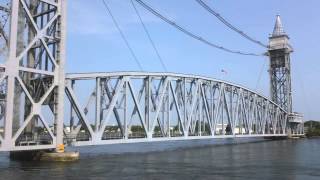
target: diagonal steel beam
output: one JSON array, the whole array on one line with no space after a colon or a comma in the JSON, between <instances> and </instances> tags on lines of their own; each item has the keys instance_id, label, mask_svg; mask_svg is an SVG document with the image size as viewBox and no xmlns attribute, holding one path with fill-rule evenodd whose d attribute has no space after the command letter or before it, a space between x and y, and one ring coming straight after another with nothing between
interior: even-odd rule
<instances>
[{"instance_id":1,"label":"diagonal steel beam","mask_svg":"<svg viewBox=\"0 0 320 180\"><path fill-rule=\"evenodd\" d=\"M138 113L138 115L140 119L141 125L142 123L143 129L144 129L146 134L148 134L149 133L146 126L144 116L143 118L142 113L139 106L139 103L134 93L135 92L133 87L130 81L128 81L128 83L129 89L135 105Z\"/></svg>"},{"instance_id":2,"label":"diagonal steel beam","mask_svg":"<svg viewBox=\"0 0 320 180\"><path fill-rule=\"evenodd\" d=\"M69 84L65 89L66 91L67 96L69 99L69 100L73 106L75 111L78 116L79 120L85 125L90 134L92 138L96 138L94 136L94 132L89 122L86 118L86 116L82 110L79 103L78 104L75 94Z\"/></svg>"},{"instance_id":3,"label":"diagonal steel beam","mask_svg":"<svg viewBox=\"0 0 320 180\"><path fill-rule=\"evenodd\" d=\"M160 112L160 110L163 104L162 102L163 102L165 96L165 92L167 88L169 82L169 78L167 76L163 81L160 92L160 95L158 104L160 104L156 107L156 111L154 120L152 122L151 131L153 134L156 123L157 120Z\"/></svg>"},{"instance_id":4,"label":"diagonal steel beam","mask_svg":"<svg viewBox=\"0 0 320 180\"><path fill-rule=\"evenodd\" d=\"M187 122L187 126L186 130L188 131L190 126L190 124L192 120L192 116L194 112L195 107L198 100L199 90L199 83L197 80L195 83L196 85L194 93L192 95L192 100L191 98L192 102L191 109L189 113Z\"/></svg>"},{"instance_id":5,"label":"diagonal steel beam","mask_svg":"<svg viewBox=\"0 0 320 180\"><path fill-rule=\"evenodd\" d=\"M181 116L181 112L178 102L176 94L174 91L171 81L170 84L170 88L173 96L174 102L178 116L178 119L180 123L184 133L185 130L184 128L185 128L183 125L184 123Z\"/></svg>"},{"instance_id":6,"label":"diagonal steel beam","mask_svg":"<svg viewBox=\"0 0 320 180\"><path fill-rule=\"evenodd\" d=\"M124 79L125 78L121 77L120 78L116 86L115 92L110 103L106 113L106 115L101 123L101 126L98 134L99 135L97 136L102 138L102 136L108 121L118 100L118 98L120 94L121 89L123 89Z\"/></svg>"},{"instance_id":7,"label":"diagonal steel beam","mask_svg":"<svg viewBox=\"0 0 320 180\"><path fill-rule=\"evenodd\" d=\"M118 111L116 107L114 107L113 110L113 112L115 116L118 126L120 129L121 134L124 135L124 132L122 124L120 118ZM107 96L110 101L112 100L112 97L111 92L107 83L105 83L105 87Z\"/></svg>"},{"instance_id":8,"label":"diagonal steel beam","mask_svg":"<svg viewBox=\"0 0 320 180\"><path fill-rule=\"evenodd\" d=\"M208 122L210 129L210 133L213 134L212 129L212 125L210 120L211 118L209 113L209 109L207 101L204 90L202 85L200 86L203 102L204 102L205 112Z\"/></svg>"}]
</instances>

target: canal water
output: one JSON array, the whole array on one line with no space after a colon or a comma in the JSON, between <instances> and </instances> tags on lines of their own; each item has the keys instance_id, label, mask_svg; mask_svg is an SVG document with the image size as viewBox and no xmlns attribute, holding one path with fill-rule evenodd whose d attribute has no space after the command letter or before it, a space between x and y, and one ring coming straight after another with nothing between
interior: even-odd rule
<instances>
[{"instance_id":1,"label":"canal water","mask_svg":"<svg viewBox=\"0 0 320 180\"><path fill-rule=\"evenodd\" d=\"M0 179L9 180L48 180L52 179L59 180L78 180L133 179L179 179L183 180L190 179L240 179L238 180L257 179L261 180L265 179L294 180L320 180L320 139L302 139L298 140L289 140L269 141L239 144L217 145L209 145L198 147L188 147L172 150L156 152L108 154L90 152L81 154L81 158L78 162L66 163L24 162L9 161L7 154L0 154Z\"/></svg>"}]
</instances>

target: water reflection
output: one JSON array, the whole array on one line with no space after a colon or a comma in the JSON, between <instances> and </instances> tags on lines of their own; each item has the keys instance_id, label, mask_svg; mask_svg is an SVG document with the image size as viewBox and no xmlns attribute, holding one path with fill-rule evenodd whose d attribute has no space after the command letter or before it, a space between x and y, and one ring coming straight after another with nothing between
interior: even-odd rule
<instances>
[{"instance_id":1,"label":"water reflection","mask_svg":"<svg viewBox=\"0 0 320 180\"><path fill-rule=\"evenodd\" d=\"M215 146L196 148L181 149L172 151L154 152L139 154L103 155L86 155L82 156L80 161L73 163L55 163L33 162L19 162L9 161L4 154L0 154L0 179L31 179L35 180L50 179L282 179L286 180L299 179L307 180L320 179L320 139L304 140L296 140L274 141L255 143L233 145Z\"/></svg>"}]
</instances>

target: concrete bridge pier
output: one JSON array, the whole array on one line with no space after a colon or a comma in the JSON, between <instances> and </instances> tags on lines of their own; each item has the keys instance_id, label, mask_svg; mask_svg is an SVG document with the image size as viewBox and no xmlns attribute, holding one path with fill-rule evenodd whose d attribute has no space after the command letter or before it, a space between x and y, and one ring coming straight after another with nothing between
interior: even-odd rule
<instances>
[{"instance_id":1,"label":"concrete bridge pier","mask_svg":"<svg viewBox=\"0 0 320 180\"><path fill-rule=\"evenodd\" d=\"M39 161L58 162L66 162L75 161L79 160L80 156L80 153L78 152L57 152L54 150L33 150L29 151L11 151L10 154L10 158L11 160L22 161Z\"/></svg>"}]
</instances>

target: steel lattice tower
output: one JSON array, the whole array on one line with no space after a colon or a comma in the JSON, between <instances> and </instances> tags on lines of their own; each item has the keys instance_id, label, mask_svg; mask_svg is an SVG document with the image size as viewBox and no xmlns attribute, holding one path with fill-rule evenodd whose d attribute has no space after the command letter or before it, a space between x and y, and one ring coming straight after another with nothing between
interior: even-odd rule
<instances>
[{"instance_id":1,"label":"steel lattice tower","mask_svg":"<svg viewBox=\"0 0 320 180\"><path fill-rule=\"evenodd\" d=\"M63 125L65 77L64 67L65 59L66 19L66 0L11 0L11 11L9 49L8 57L4 65L5 69L3 77L7 84L5 124L5 129L3 141L4 147L10 150L14 150L21 140L34 139L39 140L40 134L38 125L41 124L46 131L49 140L43 145L43 148L53 148L63 144ZM43 111L45 106L49 106L52 114L52 118L44 115L49 113ZM49 146L47 142L51 142Z\"/></svg>"},{"instance_id":2,"label":"steel lattice tower","mask_svg":"<svg viewBox=\"0 0 320 180\"><path fill-rule=\"evenodd\" d=\"M290 54L293 50L289 43L289 36L284 32L282 24L279 15L277 15L276 20L275 26L272 34L269 38L269 48L268 52L270 59L270 65L269 69L270 77L270 85L271 99L281 107L285 109L288 113L292 113L292 104L291 75Z\"/></svg>"}]
</instances>

